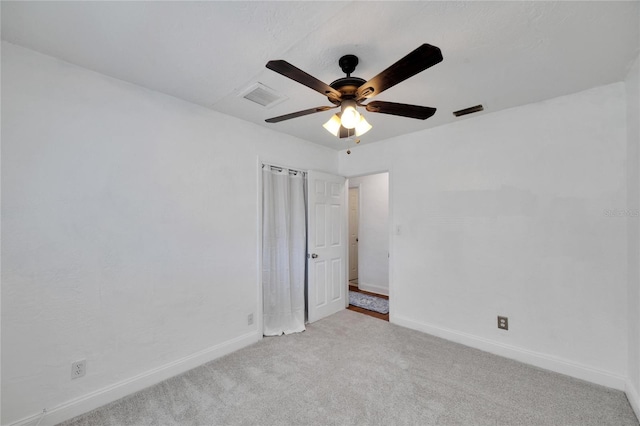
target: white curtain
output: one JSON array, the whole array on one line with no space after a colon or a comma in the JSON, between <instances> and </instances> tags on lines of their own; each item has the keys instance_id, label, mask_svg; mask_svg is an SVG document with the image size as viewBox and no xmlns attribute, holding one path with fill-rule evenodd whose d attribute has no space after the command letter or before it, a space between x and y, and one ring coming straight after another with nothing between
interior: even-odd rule
<instances>
[{"instance_id":1,"label":"white curtain","mask_svg":"<svg viewBox=\"0 0 640 426\"><path fill-rule=\"evenodd\" d=\"M305 287L306 241L305 180L303 173L263 165L263 250L262 269L264 326L264 336L275 336L305 331Z\"/></svg>"}]
</instances>

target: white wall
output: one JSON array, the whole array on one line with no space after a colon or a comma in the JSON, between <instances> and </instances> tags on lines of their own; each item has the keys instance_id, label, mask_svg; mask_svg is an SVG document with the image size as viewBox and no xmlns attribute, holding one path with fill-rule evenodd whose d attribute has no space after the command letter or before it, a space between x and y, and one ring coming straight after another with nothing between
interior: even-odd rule
<instances>
[{"instance_id":1,"label":"white wall","mask_svg":"<svg viewBox=\"0 0 640 426\"><path fill-rule=\"evenodd\" d=\"M246 326L246 314L257 311L258 184L257 157L280 164L336 172L335 152L7 44L2 44L2 421L3 425L47 409L70 414L75 406L85 408L161 376L161 371L169 372L258 339L257 326ZM462 120L458 123L354 149L350 156L340 152L340 173L348 177L392 169L391 223L401 225L401 233L390 238L392 321L507 356L611 386L621 387L639 352L637 322L628 327L640 304L637 288L627 284L627 266L634 268L634 242L627 237L635 224L630 218L608 217L603 211L627 207L627 189L636 177L625 173L625 150L636 142L626 134L625 121L638 128L637 115L625 114L625 99L637 99L637 81L631 73L626 83L615 84L543 102ZM71 361L88 359L88 376L70 381ZM496 329L496 314L509 315L511 328L507 333ZM637 372L628 383L638 389Z\"/></svg>"},{"instance_id":2,"label":"white wall","mask_svg":"<svg viewBox=\"0 0 640 426\"><path fill-rule=\"evenodd\" d=\"M351 155L340 154L340 172L348 176L379 170L391 170L391 226L401 225L401 235L391 236L391 321L527 362L622 389L627 373L627 255L625 218L607 216L605 211L626 207L625 156L627 138L624 83L618 83L530 105L468 118L460 122L353 149ZM509 316L510 331L497 330L496 315Z\"/></svg>"},{"instance_id":3,"label":"white wall","mask_svg":"<svg viewBox=\"0 0 640 426\"><path fill-rule=\"evenodd\" d=\"M3 42L2 55L2 425L47 410L55 412L41 424L52 423L58 406L58 420L163 377L261 338L256 324L247 327L247 314L258 312L258 157L278 164L336 172L336 152L153 92ZM70 380L71 362L86 358L88 371L85 378Z\"/></svg>"},{"instance_id":4,"label":"white wall","mask_svg":"<svg viewBox=\"0 0 640 426\"><path fill-rule=\"evenodd\" d=\"M389 243L389 226L388 221L389 211L389 173L379 173L371 175L349 178L349 187L359 187L359 228L358 235L359 239L358 246L358 287L363 290L388 295L389 261L388 255Z\"/></svg>"},{"instance_id":5,"label":"white wall","mask_svg":"<svg viewBox=\"0 0 640 426\"><path fill-rule=\"evenodd\" d=\"M627 208L630 213L627 217L628 275L628 323L629 327L628 344L628 368L629 380L627 394L636 413L640 418L640 292L640 219L633 214L640 208L640 93L640 58L637 58L625 81L627 105Z\"/></svg>"}]
</instances>

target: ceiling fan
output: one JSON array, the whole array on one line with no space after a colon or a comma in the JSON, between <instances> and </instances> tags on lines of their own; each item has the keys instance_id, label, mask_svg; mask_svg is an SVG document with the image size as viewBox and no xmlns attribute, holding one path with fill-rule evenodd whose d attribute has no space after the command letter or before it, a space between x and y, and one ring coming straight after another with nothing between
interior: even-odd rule
<instances>
[{"instance_id":1,"label":"ceiling fan","mask_svg":"<svg viewBox=\"0 0 640 426\"><path fill-rule=\"evenodd\" d=\"M442 61L443 57L439 48L428 44L424 44L419 47L368 81L351 75L359 62L356 55L345 55L340 58L339 65L346 76L338 79L328 85L283 60L275 60L267 62L266 67L280 74L306 86L326 96L333 106L320 106L264 120L269 123L275 123L335 108L341 107L340 115L335 115L323 126L331 133L342 138L361 135L372 128L357 110L358 105L370 112L381 113L424 120L430 117L436 112L436 108L382 101L371 101L365 104L363 102Z\"/></svg>"}]
</instances>

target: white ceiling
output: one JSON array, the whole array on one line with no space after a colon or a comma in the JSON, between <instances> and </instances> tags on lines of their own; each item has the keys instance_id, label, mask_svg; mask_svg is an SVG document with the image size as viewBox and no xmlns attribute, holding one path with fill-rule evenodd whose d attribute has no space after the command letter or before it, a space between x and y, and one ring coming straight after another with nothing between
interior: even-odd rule
<instances>
[{"instance_id":1,"label":"white ceiling","mask_svg":"<svg viewBox=\"0 0 640 426\"><path fill-rule=\"evenodd\" d=\"M330 103L322 95L265 68L267 60L282 58L328 84L344 75L336 63L342 54L356 54L361 60L354 74L367 80L425 42L442 48L444 61L390 89L374 99L436 107L436 115L425 121L364 112L373 129L360 139L365 144L463 119L453 117L453 111L482 103L488 113L623 80L639 50L640 2L474 2L165 2L2 2L2 39L132 83L162 92L269 128L336 149L344 149L346 143L330 135L321 126L334 112L323 112L275 124L264 123L267 118ZM285 95L289 99L268 110L237 95L257 81Z\"/></svg>"}]
</instances>

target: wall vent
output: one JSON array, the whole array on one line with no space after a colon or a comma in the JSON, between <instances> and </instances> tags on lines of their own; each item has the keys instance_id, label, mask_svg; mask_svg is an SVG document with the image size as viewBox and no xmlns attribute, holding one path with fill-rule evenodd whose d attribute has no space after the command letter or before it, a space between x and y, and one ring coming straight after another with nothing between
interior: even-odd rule
<instances>
[{"instance_id":1,"label":"wall vent","mask_svg":"<svg viewBox=\"0 0 640 426\"><path fill-rule=\"evenodd\" d=\"M255 83L238 95L249 100L265 107L270 108L286 100L287 97L278 93L274 90L260 83Z\"/></svg>"},{"instance_id":2,"label":"wall vent","mask_svg":"<svg viewBox=\"0 0 640 426\"><path fill-rule=\"evenodd\" d=\"M461 116L466 115L477 112L483 111L483 109L484 109L482 105L478 105L471 107L453 112L454 116L458 117Z\"/></svg>"}]
</instances>

